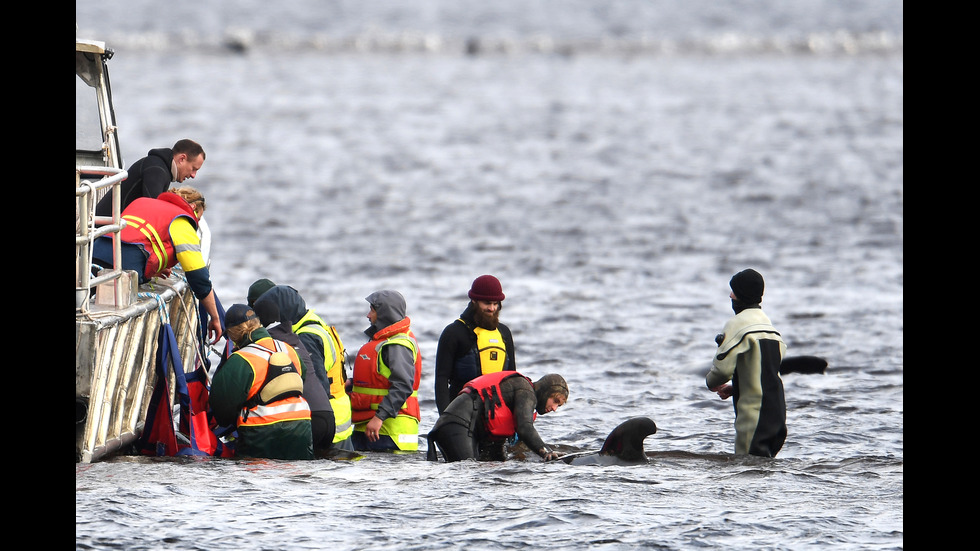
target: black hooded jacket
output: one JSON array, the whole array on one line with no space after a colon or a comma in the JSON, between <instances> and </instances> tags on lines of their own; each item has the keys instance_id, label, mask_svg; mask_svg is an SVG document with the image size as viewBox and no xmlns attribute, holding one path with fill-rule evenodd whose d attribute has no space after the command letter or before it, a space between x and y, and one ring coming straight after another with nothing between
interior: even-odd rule
<instances>
[{"instance_id":1,"label":"black hooded jacket","mask_svg":"<svg viewBox=\"0 0 980 551\"><path fill-rule=\"evenodd\" d=\"M294 324L302 320L309 310L303 298L295 288L287 285L276 285L260 296L255 302L255 307L259 308L261 302L270 301L276 305L282 319L287 320ZM326 353L325 344L320 337L309 333L304 332L297 335L309 353L312 363L312 371L329 395L331 384L327 372L327 367L325 363Z\"/></svg>"},{"instance_id":2,"label":"black hooded jacket","mask_svg":"<svg viewBox=\"0 0 980 551\"><path fill-rule=\"evenodd\" d=\"M150 149L146 157L140 159L131 165L127 171L128 176L120 185L120 194L121 198L120 213L135 199L142 197L156 198L163 192L168 190L173 179L172 167L173 157L173 151L169 148ZM108 193L99 202L96 207L96 216L111 216L112 202L112 194Z\"/></svg>"}]
</instances>

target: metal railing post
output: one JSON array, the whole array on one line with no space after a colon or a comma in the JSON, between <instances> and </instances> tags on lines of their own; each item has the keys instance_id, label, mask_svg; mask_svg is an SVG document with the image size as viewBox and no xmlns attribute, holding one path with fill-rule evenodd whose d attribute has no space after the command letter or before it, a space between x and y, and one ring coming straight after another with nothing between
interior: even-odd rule
<instances>
[{"instance_id":1,"label":"metal railing post","mask_svg":"<svg viewBox=\"0 0 980 551\"><path fill-rule=\"evenodd\" d=\"M115 291L115 306L120 307L119 298L122 292L121 247L119 232L125 225L120 212L121 199L119 184L127 178L128 174L125 170L101 166L76 166L76 199L77 217L76 240L76 313L85 313L89 309L92 289L103 283L114 279ZM113 267L111 271L93 278L91 271L92 246L95 239L111 233L113 240ZM94 198L98 190L111 186L112 196L112 212L110 217L98 216L94 214L95 203ZM78 181L82 173L105 176L100 180L94 183L88 180Z\"/></svg>"}]
</instances>

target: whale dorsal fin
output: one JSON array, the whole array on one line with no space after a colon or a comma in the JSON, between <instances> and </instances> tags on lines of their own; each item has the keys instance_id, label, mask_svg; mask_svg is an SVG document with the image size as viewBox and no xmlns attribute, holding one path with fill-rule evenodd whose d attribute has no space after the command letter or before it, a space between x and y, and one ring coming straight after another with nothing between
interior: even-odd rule
<instances>
[{"instance_id":1,"label":"whale dorsal fin","mask_svg":"<svg viewBox=\"0 0 980 551\"><path fill-rule=\"evenodd\" d=\"M657 427L653 420L646 417L636 417L623 422L608 435L599 453L601 455L610 455L615 456L625 461L646 461L647 457L643 445L644 440L648 435L656 433Z\"/></svg>"}]
</instances>

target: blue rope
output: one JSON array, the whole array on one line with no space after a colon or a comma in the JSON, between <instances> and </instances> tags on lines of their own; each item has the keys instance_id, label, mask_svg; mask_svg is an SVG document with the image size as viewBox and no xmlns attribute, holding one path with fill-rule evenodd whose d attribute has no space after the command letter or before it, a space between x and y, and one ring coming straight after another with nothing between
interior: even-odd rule
<instances>
[{"instance_id":1,"label":"blue rope","mask_svg":"<svg viewBox=\"0 0 980 551\"><path fill-rule=\"evenodd\" d=\"M166 304L161 295L156 293L140 292L136 295L141 298L154 298L157 302L157 307L163 324L170 325L169 312L166 306Z\"/></svg>"}]
</instances>

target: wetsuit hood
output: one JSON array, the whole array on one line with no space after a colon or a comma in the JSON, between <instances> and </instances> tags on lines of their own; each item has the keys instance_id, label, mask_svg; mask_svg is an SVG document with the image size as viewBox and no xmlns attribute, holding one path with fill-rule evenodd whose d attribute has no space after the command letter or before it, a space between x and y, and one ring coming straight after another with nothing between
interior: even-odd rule
<instances>
[{"instance_id":1,"label":"wetsuit hood","mask_svg":"<svg viewBox=\"0 0 980 551\"><path fill-rule=\"evenodd\" d=\"M567 383L561 375L555 374L548 374L533 383L533 385L537 401L536 406L536 411L540 414L546 413L547 400L556 393L564 395L567 401L569 393Z\"/></svg>"}]
</instances>

